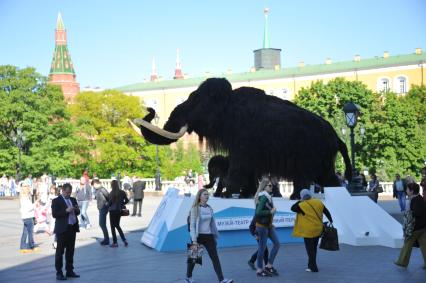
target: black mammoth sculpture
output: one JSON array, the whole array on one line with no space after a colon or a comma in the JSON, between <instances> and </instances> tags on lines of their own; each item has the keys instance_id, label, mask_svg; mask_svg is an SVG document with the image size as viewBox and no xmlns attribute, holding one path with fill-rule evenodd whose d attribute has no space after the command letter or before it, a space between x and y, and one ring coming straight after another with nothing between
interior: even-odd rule
<instances>
[{"instance_id":1,"label":"black mammoth sculpture","mask_svg":"<svg viewBox=\"0 0 426 283\"><path fill-rule=\"evenodd\" d=\"M291 198L298 198L300 189L308 187L310 183L314 182L322 186L340 186L335 173L335 160L338 151L342 154L346 168L345 174L347 178L351 178L351 165L346 146L339 138L330 123L319 116L288 101L272 96L266 95L263 90L250 87L243 87L233 90L230 83L226 79L220 78L210 78L203 82L196 90L191 93L186 101L176 106L162 129L155 126L150 123L155 116L155 110L148 108L149 114L142 119L137 119L128 122L149 142L160 145L167 145L175 142L186 133L196 132L201 140L205 139L209 147L214 151L227 153L229 160L229 166L226 178L227 182L227 194L239 193L246 198L255 194L258 177L264 174L269 174L293 181L295 189Z\"/></svg>"}]
</instances>

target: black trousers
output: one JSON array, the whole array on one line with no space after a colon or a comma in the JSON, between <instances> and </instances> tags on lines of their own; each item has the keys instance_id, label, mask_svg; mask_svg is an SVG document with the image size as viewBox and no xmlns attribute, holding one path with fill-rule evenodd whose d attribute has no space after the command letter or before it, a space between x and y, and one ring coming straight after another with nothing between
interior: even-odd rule
<instances>
[{"instance_id":1,"label":"black trousers","mask_svg":"<svg viewBox=\"0 0 426 283\"><path fill-rule=\"evenodd\" d=\"M269 257L269 254L268 247L266 247L264 253L264 261L265 265L267 265ZM258 255L258 250L256 250L253 254L250 259L250 262L255 263ZM257 242L259 242L258 239Z\"/></svg>"},{"instance_id":2,"label":"black trousers","mask_svg":"<svg viewBox=\"0 0 426 283\"><path fill-rule=\"evenodd\" d=\"M111 230L113 238L113 243L117 243L117 238L115 229L117 229L123 242L127 240L126 239L122 230L120 226L121 213L119 212L112 211L109 213L110 217L110 222Z\"/></svg>"},{"instance_id":3,"label":"black trousers","mask_svg":"<svg viewBox=\"0 0 426 283\"><path fill-rule=\"evenodd\" d=\"M313 238L304 238L305 247L308 255L309 260L308 261L308 268L309 268L313 271L318 271L318 268L316 262L317 248L319 240L319 237L315 237Z\"/></svg>"},{"instance_id":4,"label":"black trousers","mask_svg":"<svg viewBox=\"0 0 426 283\"><path fill-rule=\"evenodd\" d=\"M138 199L136 200L135 198L133 205L133 211L132 215L136 215L136 211L139 203L138 215L142 215L141 214L142 203L143 199Z\"/></svg>"},{"instance_id":5,"label":"black trousers","mask_svg":"<svg viewBox=\"0 0 426 283\"><path fill-rule=\"evenodd\" d=\"M198 238L197 239L197 243L203 245L207 251L211 260L212 260L213 266L219 281L221 281L224 279L219 258L217 253L216 242L213 235L211 234L199 234ZM192 277L192 273L195 266L195 263L188 263L187 268L187 277L190 278Z\"/></svg>"},{"instance_id":6,"label":"black trousers","mask_svg":"<svg viewBox=\"0 0 426 283\"><path fill-rule=\"evenodd\" d=\"M68 230L60 234L56 234L57 242L57 246L55 256L55 266L57 274L62 274L63 260L63 255L65 250L65 256L66 264L65 268L67 273L72 273L74 268L73 265L73 259L75 246L76 234L75 228L71 225L68 225Z\"/></svg>"}]
</instances>

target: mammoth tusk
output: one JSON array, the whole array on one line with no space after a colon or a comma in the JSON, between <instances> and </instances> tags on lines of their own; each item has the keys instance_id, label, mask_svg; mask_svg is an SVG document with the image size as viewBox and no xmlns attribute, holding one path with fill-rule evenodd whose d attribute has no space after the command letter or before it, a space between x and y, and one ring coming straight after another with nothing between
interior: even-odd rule
<instances>
[{"instance_id":1,"label":"mammoth tusk","mask_svg":"<svg viewBox=\"0 0 426 283\"><path fill-rule=\"evenodd\" d=\"M139 127L133 123L130 119L126 119L129 125L131 126L133 130L137 132L138 135L143 136L141 131Z\"/></svg>"},{"instance_id":2,"label":"mammoth tusk","mask_svg":"<svg viewBox=\"0 0 426 283\"><path fill-rule=\"evenodd\" d=\"M148 122L144 120L139 118L140 119L135 119L132 121L128 120L129 123L132 127L138 134L142 135L141 131L138 126L140 125L141 126L157 134L169 139L173 139L176 140L182 137L186 132L188 127L185 125L180 129L178 133L173 133L155 126Z\"/></svg>"}]
</instances>

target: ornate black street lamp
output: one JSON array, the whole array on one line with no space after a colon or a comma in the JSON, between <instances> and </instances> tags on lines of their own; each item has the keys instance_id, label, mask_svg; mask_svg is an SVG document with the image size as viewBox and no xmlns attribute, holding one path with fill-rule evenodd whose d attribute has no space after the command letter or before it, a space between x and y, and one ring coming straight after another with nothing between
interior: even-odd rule
<instances>
[{"instance_id":1,"label":"ornate black street lamp","mask_svg":"<svg viewBox=\"0 0 426 283\"><path fill-rule=\"evenodd\" d=\"M155 189L156 191L160 191L161 189L161 175L159 167L159 158L158 145L156 145L156 166L155 183ZM156 125L157 126L158 126L159 118L160 117L156 114L155 113L154 121Z\"/></svg>"},{"instance_id":2,"label":"ornate black street lamp","mask_svg":"<svg viewBox=\"0 0 426 283\"><path fill-rule=\"evenodd\" d=\"M17 181L20 181L21 179L21 164L22 166L21 159L21 154L26 138L21 128L19 128L16 130L16 134L14 133L12 133L12 139L14 143L18 148L18 164L17 168L16 177Z\"/></svg>"},{"instance_id":3,"label":"ornate black street lamp","mask_svg":"<svg viewBox=\"0 0 426 283\"><path fill-rule=\"evenodd\" d=\"M352 102L347 102L344 106L343 110L345 114L346 125L350 128L350 136L351 150L352 172L352 180L348 180L350 182L348 187L349 191L363 191L362 181L355 167L355 140L354 129L356 126L358 118L360 114L360 107ZM362 127L361 131L363 136L365 129Z\"/></svg>"}]
</instances>

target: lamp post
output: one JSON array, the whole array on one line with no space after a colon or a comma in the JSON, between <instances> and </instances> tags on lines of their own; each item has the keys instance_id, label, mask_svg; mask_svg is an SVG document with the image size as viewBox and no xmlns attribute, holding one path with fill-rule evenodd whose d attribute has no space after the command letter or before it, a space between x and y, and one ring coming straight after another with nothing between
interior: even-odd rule
<instances>
[{"instance_id":1,"label":"lamp post","mask_svg":"<svg viewBox=\"0 0 426 283\"><path fill-rule=\"evenodd\" d=\"M13 132L12 139L14 143L18 148L18 164L16 176L18 182L21 178L21 154L26 138L21 128L19 128L16 130L16 134L14 133Z\"/></svg>"},{"instance_id":2,"label":"lamp post","mask_svg":"<svg viewBox=\"0 0 426 283\"><path fill-rule=\"evenodd\" d=\"M156 166L155 183L155 189L156 191L160 191L161 189L161 174L159 168L159 158L158 145L156 145ZM155 113L154 121L156 125L157 126L158 126L159 118L160 117L156 114Z\"/></svg>"},{"instance_id":3,"label":"lamp post","mask_svg":"<svg viewBox=\"0 0 426 283\"><path fill-rule=\"evenodd\" d=\"M360 177L355 167L355 140L354 129L357 123L357 119L360 114L360 110L358 106L352 102L347 102L344 106L343 110L345 114L346 125L350 128L350 141L351 145L352 175L352 180L350 180L349 189L351 191L358 191L358 192L363 190L362 182ZM363 135L365 130L363 126L360 133Z\"/></svg>"}]
</instances>

